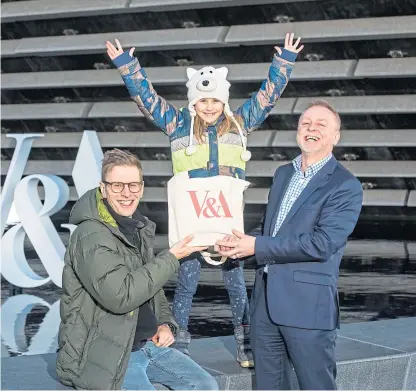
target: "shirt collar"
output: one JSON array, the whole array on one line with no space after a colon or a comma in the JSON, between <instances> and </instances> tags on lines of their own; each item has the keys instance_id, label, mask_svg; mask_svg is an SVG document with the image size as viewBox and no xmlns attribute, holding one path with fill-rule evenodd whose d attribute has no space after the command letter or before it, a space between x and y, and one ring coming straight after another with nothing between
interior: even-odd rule
<instances>
[{"instance_id":1,"label":"shirt collar","mask_svg":"<svg viewBox=\"0 0 416 391\"><path fill-rule=\"evenodd\" d=\"M330 154L325 157L324 158L308 167L306 171L303 174L302 169L302 155L298 155L292 162L294 168L297 173L306 178L310 176L314 176L333 156L331 152Z\"/></svg>"}]
</instances>

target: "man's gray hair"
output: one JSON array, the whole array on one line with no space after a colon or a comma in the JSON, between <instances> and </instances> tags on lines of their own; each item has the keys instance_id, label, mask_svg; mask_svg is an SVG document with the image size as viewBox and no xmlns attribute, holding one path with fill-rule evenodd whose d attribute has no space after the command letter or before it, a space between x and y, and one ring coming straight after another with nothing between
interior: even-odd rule
<instances>
[{"instance_id":1,"label":"man's gray hair","mask_svg":"<svg viewBox=\"0 0 416 391\"><path fill-rule=\"evenodd\" d=\"M318 106L323 107L327 109L333 113L336 118L336 120L338 124L339 131L341 127L341 119L338 113L334 107L328 102L324 100L317 99L308 104L307 108L304 110L300 117L301 119L306 110L307 110L312 107Z\"/></svg>"},{"instance_id":2,"label":"man's gray hair","mask_svg":"<svg viewBox=\"0 0 416 391\"><path fill-rule=\"evenodd\" d=\"M142 166L140 161L137 156L133 154L128 151L124 151L116 148L115 149L109 150L105 152L102 162L102 181L105 181L106 175L110 170L116 166L134 166L138 168L140 173L141 178L143 178Z\"/></svg>"}]
</instances>

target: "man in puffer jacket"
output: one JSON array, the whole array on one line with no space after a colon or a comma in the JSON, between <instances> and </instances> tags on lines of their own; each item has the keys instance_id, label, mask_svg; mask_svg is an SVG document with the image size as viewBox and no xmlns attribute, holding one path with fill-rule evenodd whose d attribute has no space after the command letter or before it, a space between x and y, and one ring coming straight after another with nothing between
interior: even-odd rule
<instances>
[{"instance_id":1,"label":"man in puffer jacket","mask_svg":"<svg viewBox=\"0 0 416 391\"><path fill-rule=\"evenodd\" d=\"M81 197L72 210L70 223L79 225L71 237L65 257L63 276L63 293L61 301L61 323L59 331L59 350L56 368L62 383L80 389L117 389L124 388L144 390L153 389L152 382L159 382L173 389L217 390L218 386L215 379L190 358L177 350L168 347L174 342L175 323L162 287L179 268L179 260L202 248L189 246L192 235L156 256L153 251L156 225L138 212L137 208L143 193L143 177L140 161L130 153L115 149L105 153L102 166L102 181L99 188L91 190Z\"/></svg>"}]
</instances>

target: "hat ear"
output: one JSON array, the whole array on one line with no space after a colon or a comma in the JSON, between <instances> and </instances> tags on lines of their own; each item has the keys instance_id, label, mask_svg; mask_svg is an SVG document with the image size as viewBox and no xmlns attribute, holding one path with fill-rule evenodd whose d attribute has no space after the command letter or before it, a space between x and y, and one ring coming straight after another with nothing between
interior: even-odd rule
<instances>
[{"instance_id":1,"label":"hat ear","mask_svg":"<svg viewBox=\"0 0 416 391\"><path fill-rule=\"evenodd\" d=\"M221 75L225 80L228 74L228 68L226 67L220 67L222 68L217 68L216 71L219 75Z\"/></svg>"},{"instance_id":2,"label":"hat ear","mask_svg":"<svg viewBox=\"0 0 416 391\"><path fill-rule=\"evenodd\" d=\"M188 80L192 78L198 71L196 69L192 68L187 68L186 73L187 71L187 74Z\"/></svg>"}]
</instances>

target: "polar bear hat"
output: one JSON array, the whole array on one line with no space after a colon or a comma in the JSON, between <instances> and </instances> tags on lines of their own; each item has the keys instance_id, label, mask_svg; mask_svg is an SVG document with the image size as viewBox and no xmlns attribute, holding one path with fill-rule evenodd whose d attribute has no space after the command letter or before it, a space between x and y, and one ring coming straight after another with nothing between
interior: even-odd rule
<instances>
[{"instance_id":1,"label":"polar bear hat","mask_svg":"<svg viewBox=\"0 0 416 391\"><path fill-rule=\"evenodd\" d=\"M215 68L210 65L199 70L192 68L187 68L187 72L188 82L185 84L188 89L188 98L189 102L188 107L191 117L191 124L189 145L186 150L186 154L189 156L196 152L196 147L193 145L194 121L196 115L195 104L200 100L206 98L218 99L220 101L224 104L224 114L230 117L236 126L239 132L242 141L243 149L241 156L242 161L246 162L251 159L251 154L246 147L246 139L244 136L240 125L234 117L229 105L229 92L230 84L226 78L229 70L225 67Z\"/></svg>"}]
</instances>

